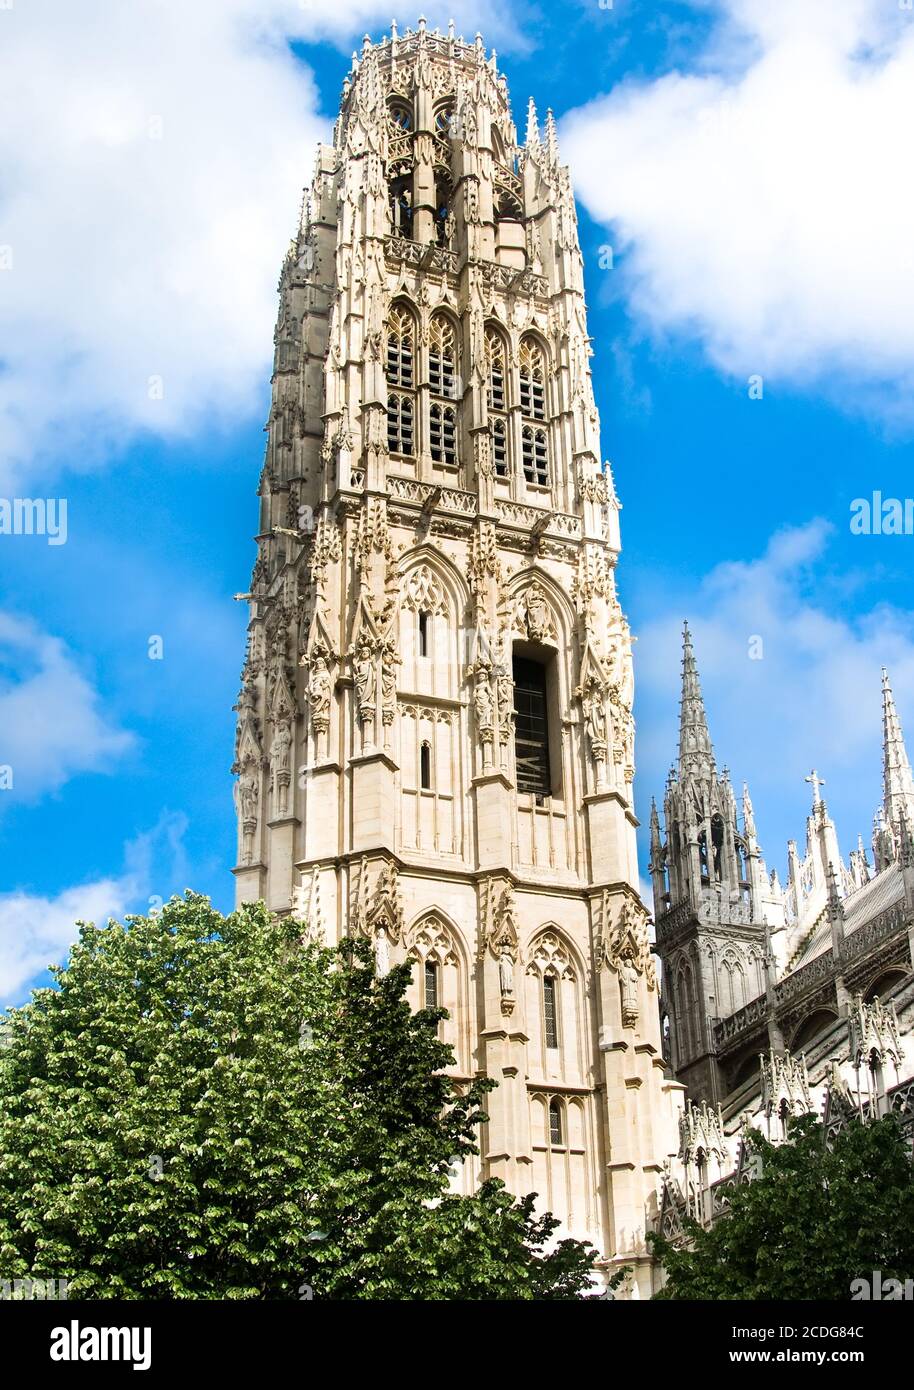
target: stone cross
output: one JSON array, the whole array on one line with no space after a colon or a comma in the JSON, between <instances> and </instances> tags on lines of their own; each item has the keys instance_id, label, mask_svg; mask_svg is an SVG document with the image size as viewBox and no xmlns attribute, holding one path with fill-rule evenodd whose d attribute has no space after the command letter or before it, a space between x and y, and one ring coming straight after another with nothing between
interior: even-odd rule
<instances>
[{"instance_id":1,"label":"stone cross","mask_svg":"<svg viewBox=\"0 0 914 1390\"><path fill-rule=\"evenodd\" d=\"M813 804L814 808L821 804L822 798L820 792L820 787L825 785L825 779L820 777L815 769L812 769L811 774L803 779L808 783L812 783L813 793Z\"/></svg>"}]
</instances>

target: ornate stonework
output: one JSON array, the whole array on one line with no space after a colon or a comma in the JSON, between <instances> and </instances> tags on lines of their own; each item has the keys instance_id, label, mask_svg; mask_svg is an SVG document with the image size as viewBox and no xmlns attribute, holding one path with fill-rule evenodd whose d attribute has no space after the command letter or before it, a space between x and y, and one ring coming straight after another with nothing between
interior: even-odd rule
<instances>
[{"instance_id":1,"label":"ornate stonework","mask_svg":"<svg viewBox=\"0 0 914 1390\"><path fill-rule=\"evenodd\" d=\"M617 494L601 456L573 196L550 115L543 129L531 104L525 144L518 143L504 80L481 42L431 32L421 27L365 46L345 82L332 145L320 148L298 228L283 265L248 648L236 743L239 901L263 898L275 912L293 911L328 942L357 931L375 942L378 972L413 959L413 1005L446 1008L441 1034L453 1046L455 1076L495 1076L481 1156L465 1173L467 1188L498 1175L515 1191L545 1193L566 1229L598 1245L606 1269L629 1264L642 1297L651 1293L653 1272L641 1237L656 1199L656 1174L672 1143L681 1088L664 1076L656 994L635 846L631 641L613 578L620 547Z\"/></svg>"}]
</instances>

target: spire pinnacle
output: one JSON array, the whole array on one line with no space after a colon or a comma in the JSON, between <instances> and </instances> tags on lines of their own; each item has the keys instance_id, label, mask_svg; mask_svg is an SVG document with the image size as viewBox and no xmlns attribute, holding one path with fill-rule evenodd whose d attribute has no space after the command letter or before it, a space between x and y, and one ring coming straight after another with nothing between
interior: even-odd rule
<instances>
[{"instance_id":1,"label":"spire pinnacle","mask_svg":"<svg viewBox=\"0 0 914 1390\"><path fill-rule=\"evenodd\" d=\"M914 824L914 780L888 674L884 667L882 673L884 780L884 808L885 818L896 837L900 836L902 820L906 821L909 828Z\"/></svg>"},{"instance_id":2,"label":"spire pinnacle","mask_svg":"<svg viewBox=\"0 0 914 1390\"><path fill-rule=\"evenodd\" d=\"M555 120L551 107L547 111L545 127L546 152L550 163L554 165L558 164L559 157L557 129Z\"/></svg>"},{"instance_id":3,"label":"spire pinnacle","mask_svg":"<svg viewBox=\"0 0 914 1390\"><path fill-rule=\"evenodd\" d=\"M532 95L529 99L527 113L526 142L528 147L537 146L540 144L540 133L538 117L535 103Z\"/></svg>"},{"instance_id":4,"label":"spire pinnacle","mask_svg":"<svg viewBox=\"0 0 914 1390\"><path fill-rule=\"evenodd\" d=\"M701 776L713 775L715 765L697 667L688 623L684 622L683 631L682 688L680 711L680 730L679 763L680 779L689 773Z\"/></svg>"}]
</instances>

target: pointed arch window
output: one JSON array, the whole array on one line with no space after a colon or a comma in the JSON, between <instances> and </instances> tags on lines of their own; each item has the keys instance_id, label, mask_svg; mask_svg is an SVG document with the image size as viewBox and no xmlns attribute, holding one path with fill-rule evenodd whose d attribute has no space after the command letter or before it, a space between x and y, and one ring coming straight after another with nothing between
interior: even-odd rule
<instances>
[{"instance_id":1,"label":"pointed arch window","mask_svg":"<svg viewBox=\"0 0 914 1390\"><path fill-rule=\"evenodd\" d=\"M423 790L431 790L431 749L428 742L422 742L420 749L420 788Z\"/></svg>"},{"instance_id":2,"label":"pointed arch window","mask_svg":"<svg viewBox=\"0 0 914 1390\"><path fill-rule=\"evenodd\" d=\"M417 648L419 657L427 657L429 654L429 644L428 640L429 634L429 615L427 611L421 610L417 614L418 628L418 641Z\"/></svg>"},{"instance_id":3,"label":"pointed arch window","mask_svg":"<svg viewBox=\"0 0 914 1390\"><path fill-rule=\"evenodd\" d=\"M536 420L545 420L545 366L543 350L536 341L528 336L522 340L520 350L520 400L522 413L525 418Z\"/></svg>"},{"instance_id":4,"label":"pointed arch window","mask_svg":"<svg viewBox=\"0 0 914 1390\"><path fill-rule=\"evenodd\" d=\"M505 362L505 345L501 336L493 327L486 330L486 362L487 396L489 410L501 411L506 407Z\"/></svg>"},{"instance_id":5,"label":"pointed arch window","mask_svg":"<svg viewBox=\"0 0 914 1390\"><path fill-rule=\"evenodd\" d=\"M562 1101L555 1098L549 1103L549 1134L551 1147L562 1147L564 1143L564 1121Z\"/></svg>"},{"instance_id":6,"label":"pointed arch window","mask_svg":"<svg viewBox=\"0 0 914 1390\"><path fill-rule=\"evenodd\" d=\"M426 958L423 969L424 999L424 1008L429 1009L434 1009L438 1007L439 994L438 979L439 969L437 963L430 958Z\"/></svg>"},{"instance_id":7,"label":"pointed arch window","mask_svg":"<svg viewBox=\"0 0 914 1390\"><path fill-rule=\"evenodd\" d=\"M431 322L429 334L429 384L434 395L454 399L456 395L456 344L454 327L450 320L440 315L436 315Z\"/></svg>"},{"instance_id":8,"label":"pointed arch window","mask_svg":"<svg viewBox=\"0 0 914 1390\"><path fill-rule=\"evenodd\" d=\"M388 391L387 412L387 442L390 453L411 457L415 452L415 402L413 390L415 382L415 320L404 305L393 305L387 322L385 371L388 385L396 389Z\"/></svg>"},{"instance_id":9,"label":"pointed arch window","mask_svg":"<svg viewBox=\"0 0 914 1390\"><path fill-rule=\"evenodd\" d=\"M386 376L388 384L411 389L414 384L414 360L415 326L413 316L404 306L398 305L393 307L388 318L387 331Z\"/></svg>"},{"instance_id":10,"label":"pointed arch window","mask_svg":"<svg viewBox=\"0 0 914 1390\"><path fill-rule=\"evenodd\" d=\"M491 423L492 452L494 473L497 478L507 478L509 474L507 443L507 425L505 420L500 418L494 418Z\"/></svg>"},{"instance_id":11,"label":"pointed arch window","mask_svg":"<svg viewBox=\"0 0 914 1390\"><path fill-rule=\"evenodd\" d=\"M545 1045L547 1049L558 1049L559 1043L558 995L556 977L551 974L543 975L542 987L543 991L543 1025Z\"/></svg>"}]
</instances>

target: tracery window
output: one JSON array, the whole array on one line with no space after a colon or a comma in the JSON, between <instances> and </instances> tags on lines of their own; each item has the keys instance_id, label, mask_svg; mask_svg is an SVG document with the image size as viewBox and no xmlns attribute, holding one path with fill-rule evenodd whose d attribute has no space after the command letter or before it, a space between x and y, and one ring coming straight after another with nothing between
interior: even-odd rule
<instances>
[{"instance_id":1,"label":"tracery window","mask_svg":"<svg viewBox=\"0 0 914 1390\"><path fill-rule=\"evenodd\" d=\"M489 412L493 468L496 478L507 478L509 474L508 437L508 423L505 413L507 404L506 381L506 357L504 340L497 330L491 327L486 329L486 378L487 400Z\"/></svg>"},{"instance_id":2,"label":"tracery window","mask_svg":"<svg viewBox=\"0 0 914 1390\"><path fill-rule=\"evenodd\" d=\"M391 453L412 457L415 452L415 403L413 391L414 384L415 322L408 309L401 305L394 305L388 318L386 348L386 377L388 385L398 389L388 391L387 410L387 444Z\"/></svg>"},{"instance_id":3,"label":"tracery window","mask_svg":"<svg viewBox=\"0 0 914 1390\"><path fill-rule=\"evenodd\" d=\"M545 361L542 349L533 337L527 336L520 343L520 398L522 419L522 465L525 479L528 483L540 486L548 486L549 478L548 440L546 426L538 423L546 420L545 391Z\"/></svg>"},{"instance_id":4,"label":"tracery window","mask_svg":"<svg viewBox=\"0 0 914 1390\"><path fill-rule=\"evenodd\" d=\"M556 987L556 979L554 975L548 974L543 976L542 984L543 996L543 1022L545 1046L550 1049L558 1049L559 1042L558 997Z\"/></svg>"}]
</instances>

